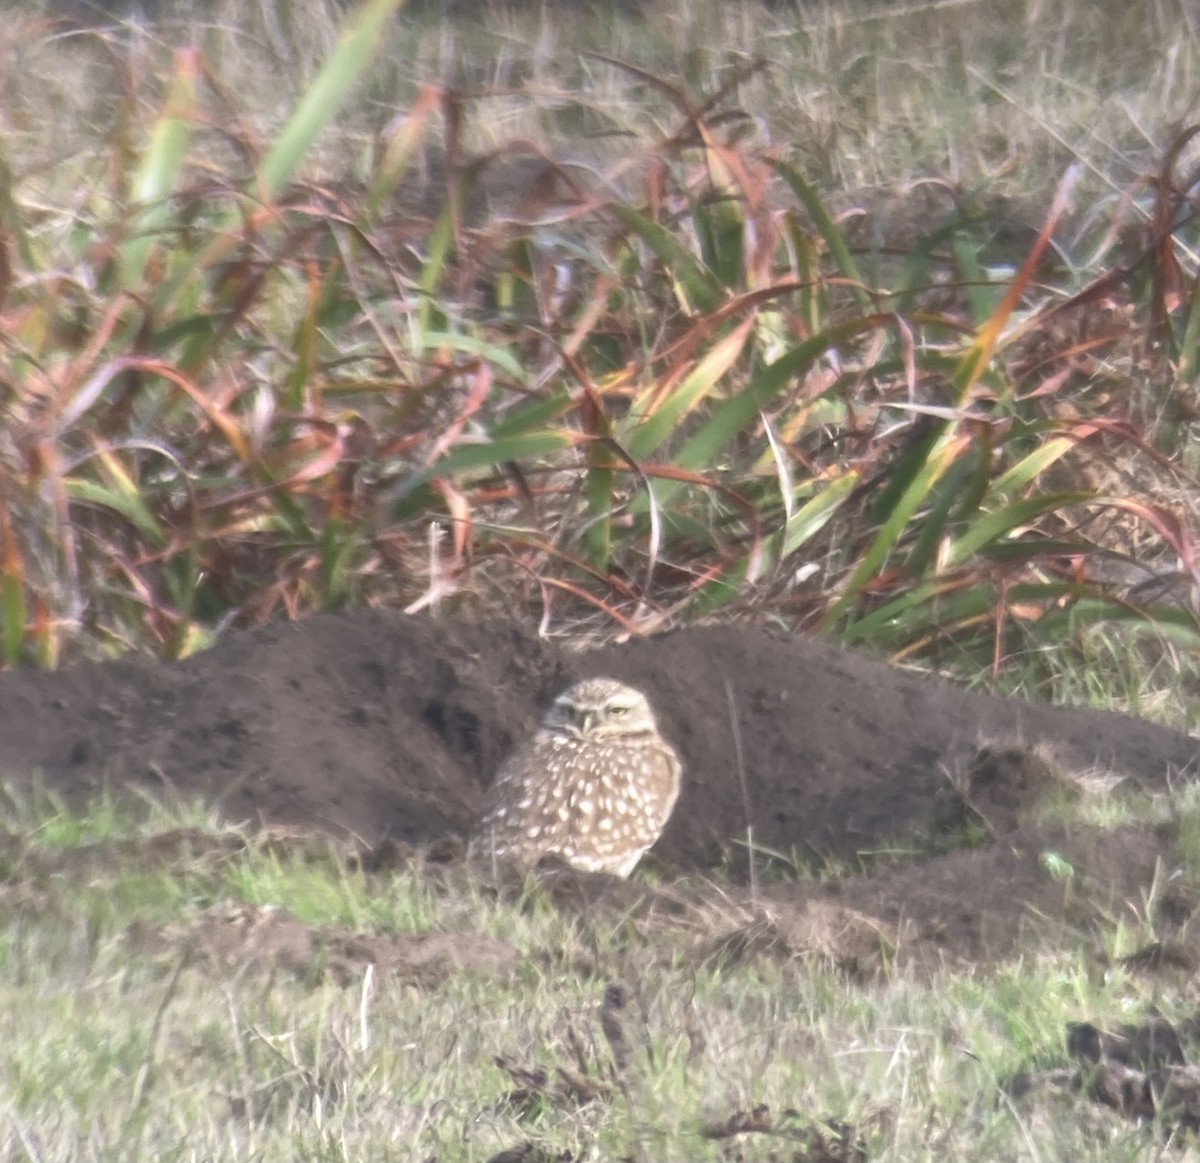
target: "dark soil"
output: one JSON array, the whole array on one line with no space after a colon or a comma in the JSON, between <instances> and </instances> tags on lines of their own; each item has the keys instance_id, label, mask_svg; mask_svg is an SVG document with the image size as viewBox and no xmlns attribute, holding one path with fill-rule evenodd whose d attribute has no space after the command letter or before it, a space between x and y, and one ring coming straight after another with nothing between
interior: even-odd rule
<instances>
[{"instance_id":1,"label":"dark soil","mask_svg":"<svg viewBox=\"0 0 1200 1163\"><path fill-rule=\"evenodd\" d=\"M1140 899L1173 840L1168 831L1074 832L1041 828L1030 814L1063 772L1105 770L1151 792L1196 773L1197 741L1139 720L1078 709L1033 705L974 694L825 643L744 625L696 627L634 642L575 652L510 624L441 621L363 610L231 636L216 648L178 665L134 657L107 664L78 664L57 673L0 674L0 777L19 790L35 780L79 805L105 787L204 799L234 821L295 826L361 842L364 848L427 846L453 857L498 763L532 730L549 699L584 674L608 674L646 689L685 765L685 791L654 857L666 874L722 873L745 884L748 824L764 875L756 901L807 915L820 903L869 920L887 943L971 958L1011 953L1028 918L1078 929L1093 911ZM855 874L816 885L775 875L833 859ZM1068 887L1047 870L1047 852L1062 858L1075 873ZM958 841L979 823L971 848Z\"/></svg>"},{"instance_id":2,"label":"dark soil","mask_svg":"<svg viewBox=\"0 0 1200 1163\"><path fill-rule=\"evenodd\" d=\"M1164 1136L1181 1141L1200 1133L1200 1070L1191 1060L1200 1030L1200 1015L1194 1015L1177 1026L1158 1016L1138 1025L1128 1024L1107 1031L1087 1022L1070 1022L1065 1032L1066 1051L1075 1064L1045 1071L1021 1073L1005 1082L1005 1088L1016 1101L1026 1101L1048 1091L1080 1095L1139 1124L1155 1123Z\"/></svg>"}]
</instances>

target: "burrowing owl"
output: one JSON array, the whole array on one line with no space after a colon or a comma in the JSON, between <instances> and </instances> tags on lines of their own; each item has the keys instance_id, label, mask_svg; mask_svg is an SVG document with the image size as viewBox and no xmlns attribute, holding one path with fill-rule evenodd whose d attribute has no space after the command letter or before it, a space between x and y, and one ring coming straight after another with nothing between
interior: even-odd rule
<instances>
[{"instance_id":1,"label":"burrowing owl","mask_svg":"<svg viewBox=\"0 0 1200 1163\"><path fill-rule=\"evenodd\" d=\"M503 764L487 794L482 817L471 837L468 854L473 858L495 857L530 867L542 857L554 853L576 868L627 876L660 835L675 804L680 785L680 763L672 747L660 736L651 707L643 693L610 678L592 678L576 683L556 698L533 739Z\"/></svg>"}]
</instances>

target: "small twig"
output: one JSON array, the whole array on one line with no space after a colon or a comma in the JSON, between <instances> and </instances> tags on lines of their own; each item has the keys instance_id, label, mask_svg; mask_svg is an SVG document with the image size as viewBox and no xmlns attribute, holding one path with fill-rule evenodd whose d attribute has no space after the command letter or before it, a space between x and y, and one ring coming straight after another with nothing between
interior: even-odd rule
<instances>
[{"instance_id":1,"label":"small twig","mask_svg":"<svg viewBox=\"0 0 1200 1163\"><path fill-rule=\"evenodd\" d=\"M749 863L749 878L752 904L757 905L758 885L750 801L745 769L739 719L733 691L730 681L727 677L724 682L730 717L731 730L735 751L736 768L742 799L746 827L747 847Z\"/></svg>"},{"instance_id":2,"label":"small twig","mask_svg":"<svg viewBox=\"0 0 1200 1163\"><path fill-rule=\"evenodd\" d=\"M256 1123L253 1098L255 1089L251 1080L251 1071L248 1053L242 1032L235 999L231 990L226 993L227 1006L236 1053L236 1058L241 1071L242 1091L242 1109L247 1125L252 1126Z\"/></svg>"},{"instance_id":3,"label":"small twig","mask_svg":"<svg viewBox=\"0 0 1200 1163\"><path fill-rule=\"evenodd\" d=\"M166 1011L176 993L181 976L191 959L189 947L179 958L153 1018L146 1052L135 1079L132 1098L124 1122L122 1141L128 1141L131 1124L143 1108L157 1057Z\"/></svg>"},{"instance_id":4,"label":"small twig","mask_svg":"<svg viewBox=\"0 0 1200 1163\"><path fill-rule=\"evenodd\" d=\"M367 966L364 973L360 999L359 1015L360 1037L360 1052L365 1053L369 1048L371 1039L368 1017L369 1006L373 993L375 973L375 965L372 961Z\"/></svg>"}]
</instances>

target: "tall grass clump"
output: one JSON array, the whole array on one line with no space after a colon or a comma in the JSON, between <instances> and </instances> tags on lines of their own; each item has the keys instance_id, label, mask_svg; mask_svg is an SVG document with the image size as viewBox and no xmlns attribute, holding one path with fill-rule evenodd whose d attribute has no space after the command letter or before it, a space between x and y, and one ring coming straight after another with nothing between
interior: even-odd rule
<instances>
[{"instance_id":1,"label":"tall grass clump","mask_svg":"<svg viewBox=\"0 0 1200 1163\"><path fill-rule=\"evenodd\" d=\"M1072 198L1079 170L1070 166L1024 236L1001 241L993 204L950 183L902 246L871 235L871 215L823 193L801 150L764 142L739 97L779 65L746 59L697 92L606 53L584 57L601 90L652 94L655 117L599 108L588 94L557 93L559 117L609 126L621 144L590 165L524 137L482 152L466 148L478 92L431 82L346 150L336 178L313 150L349 93L363 82L397 4L379 0L346 17L345 29L271 140L263 140L201 46L182 47L155 79L153 112L134 85L70 195L43 172L1 174L0 623L5 661L53 665L74 641L184 655L226 626L364 602L420 609L516 610L555 626L603 622L633 633L710 614L766 616L904 656L999 670L1031 648L1097 624L1134 624L1186 645L1196 643L1193 424L1200 328L1189 154L1198 129L1180 129L1157 168L1086 212Z\"/></svg>"}]
</instances>

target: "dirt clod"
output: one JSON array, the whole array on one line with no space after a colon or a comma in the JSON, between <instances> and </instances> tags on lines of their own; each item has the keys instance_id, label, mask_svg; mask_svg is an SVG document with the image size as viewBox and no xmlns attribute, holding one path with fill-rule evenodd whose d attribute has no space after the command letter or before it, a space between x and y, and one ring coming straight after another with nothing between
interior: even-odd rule
<instances>
[{"instance_id":1,"label":"dirt clod","mask_svg":"<svg viewBox=\"0 0 1200 1163\"><path fill-rule=\"evenodd\" d=\"M1110 1031L1088 1022L1069 1023L1066 1030L1066 1049L1078 1066L1017 1075L1004 1088L1017 1101L1027 1101L1046 1092L1077 1094L1114 1111L1134 1123L1145 1126L1155 1121L1167 1136L1200 1132L1200 1069L1189 1061L1188 1046L1194 1046L1200 1036L1200 1013L1177 1026L1154 1015L1141 1024L1124 1024Z\"/></svg>"},{"instance_id":2,"label":"dirt clod","mask_svg":"<svg viewBox=\"0 0 1200 1163\"><path fill-rule=\"evenodd\" d=\"M853 1126L840 1119L828 1118L811 1121L803 1118L795 1110L786 1110L776 1117L767 1105L761 1104L749 1110L738 1110L723 1120L706 1124L700 1132L704 1138L716 1140L732 1139L743 1135L756 1134L789 1141L789 1153L786 1157L794 1163L866 1163L868 1153L863 1139Z\"/></svg>"},{"instance_id":3,"label":"dirt clod","mask_svg":"<svg viewBox=\"0 0 1200 1163\"><path fill-rule=\"evenodd\" d=\"M971 760L963 781L944 789L938 800L937 824L944 830L958 829L973 823L981 823L992 836L1004 836L1031 822L1036 811L1056 792L1064 797L1079 798L1082 790L1058 772L1047 756L1037 749L1017 746L996 747L986 746L980 748Z\"/></svg>"}]
</instances>

